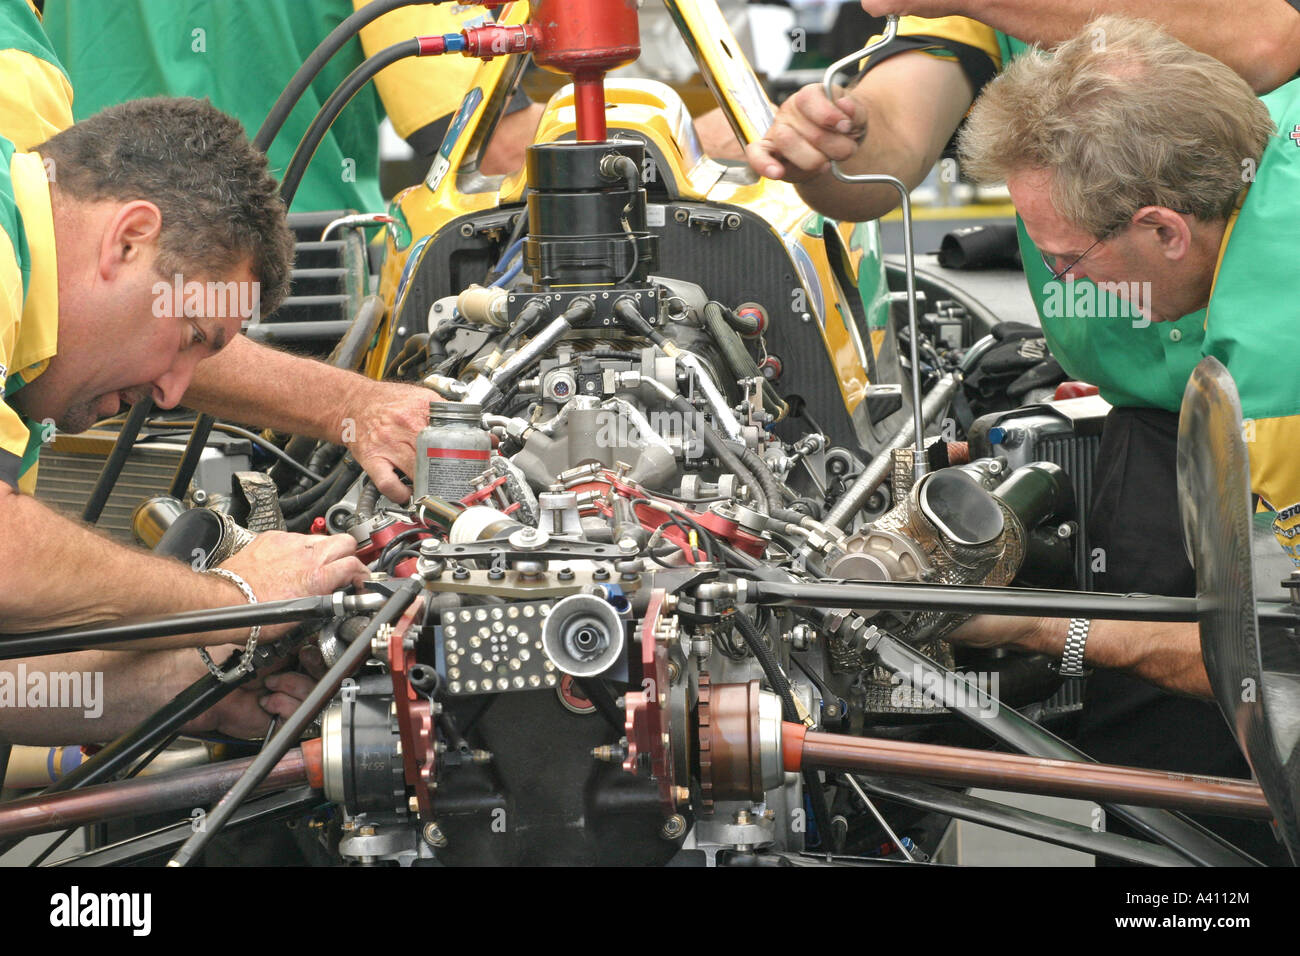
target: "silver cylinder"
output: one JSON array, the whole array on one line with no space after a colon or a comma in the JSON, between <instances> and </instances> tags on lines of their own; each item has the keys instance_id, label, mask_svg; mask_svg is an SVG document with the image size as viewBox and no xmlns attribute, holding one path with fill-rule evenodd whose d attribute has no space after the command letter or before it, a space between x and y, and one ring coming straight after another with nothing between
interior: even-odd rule
<instances>
[{"instance_id":1,"label":"silver cylinder","mask_svg":"<svg viewBox=\"0 0 1300 956\"><path fill-rule=\"evenodd\" d=\"M141 502L134 511L131 524L133 533L138 542L151 549L154 548L178 517L186 510L184 504L173 496L161 495L149 498Z\"/></svg>"}]
</instances>

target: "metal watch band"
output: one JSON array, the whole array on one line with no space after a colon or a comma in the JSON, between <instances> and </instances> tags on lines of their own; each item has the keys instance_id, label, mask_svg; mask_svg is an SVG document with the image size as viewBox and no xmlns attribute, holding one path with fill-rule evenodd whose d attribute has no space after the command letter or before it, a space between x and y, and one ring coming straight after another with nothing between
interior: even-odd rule
<instances>
[{"instance_id":1,"label":"metal watch band","mask_svg":"<svg viewBox=\"0 0 1300 956\"><path fill-rule=\"evenodd\" d=\"M1088 676L1084 666L1084 655L1091 624L1090 619L1075 618L1070 620L1064 651L1058 671L1061 676L1067 678L1082 678Z\"/></svg>"}]
</instances>

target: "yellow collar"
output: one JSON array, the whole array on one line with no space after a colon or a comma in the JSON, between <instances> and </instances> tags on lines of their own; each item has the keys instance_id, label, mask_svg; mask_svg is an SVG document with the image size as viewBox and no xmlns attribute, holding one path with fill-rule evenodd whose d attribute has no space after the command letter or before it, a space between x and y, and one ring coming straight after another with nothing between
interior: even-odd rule
<instances>
[{"instance_id":1,"label":"yellow collar","mask_svg":"<svg viewBox=\"0 0 1300 956\"><path fill-rule=\"evenodd\" d=\"M1213 301L1213 296L1219 273L1228 245L1230 237L1237 221L1243 204L1247 195L1249 187L1241 190L1237 198L1234 210L1230 215L1219 248L1213 276L1209 302ZM1206 312L1206 324L1208 327L1209 313L1209 305L1207 301Z\"/></svg>"},{"instance_id":2,"label":"yellow collar","mask_svg":"<svg viewBox=\"0 0 1300 956\"><path fill-rule=\"evenodd\" d=\"M19 335L11 359L11 372L19 372L28 383L43 371L57 349L58 317L58 274L50 192L45 163L39 153L14 153L10 166L15 202L21 214L23 230L26 236L31 266Z\"/></svg>"}]
</instances>

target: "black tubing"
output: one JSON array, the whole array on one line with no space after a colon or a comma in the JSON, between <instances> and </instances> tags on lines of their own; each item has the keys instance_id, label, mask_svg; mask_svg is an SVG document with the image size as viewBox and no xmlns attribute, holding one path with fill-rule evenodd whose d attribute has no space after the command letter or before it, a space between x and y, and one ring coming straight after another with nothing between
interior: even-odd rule
<instances>
[{"instance_id":1,"label":"black tubing","mask_svg":"<svg viewBox=\"0 0 1300 956\"><path fill-rule=\"evenodd\" d=\"M304 173L326 132L354 95L379 72L386 67L405 58L421 55L421 45L418 39L412 38L390 46L370 57L353 70L321 107L295 151L281 184L281 197L286 207L290 207Z\"/></svg>"},{"instance_id":2,"label":"black tubing","mask_svg":"<svg viewBox=\"0 0 1300 956\"><path fill-rule=\"evenodd\" d=\"M755 476L759 483L760 488L767 501L769 514L783 508L784 502L779 483L758 453L747 447L739 454L742 460Z\"/></svg>"},{"instance_id":3,"label":"black tubing","mask_svg":"<svg viewBox=\"0 0 1300 956\"><path fill-rule=\"evenodd\" d=\"M278 98L254 138L253 146L265 153L304 93L330 59L364 27L386 13L404 6L450 2L450 0L375 0L350 15L328 34L302 64Z\"/></svg>"},{"instance_id":4,"label":"black tubing","mask_svg":"<svg viewBox=\"0 0 1300 956\"><path fill-rule=\"evenodd\" d=\"M154 409L152 397L147 396L139 399L133 406L102 469L89 499L83 511L82 519L92 525L96 523L124 467L142 426Z\"/></svg>"},{"instance_id":5,"label":"black tubing","mask_svg":"<svg viewBox=\"0 0 1300 956\"><path fill-rule=\"evenodd\" d=\"M349 485L359 477L363 469L351 456L345 456L342 460L342 470L309 507L286 522L286 530L293 532L306 533L310 531L312 522L326 512L346 490Z\"/></svg>"},{"instance_id":6,"label":"black tubing","mask_svg":"<svg viewBox=\"0 0 1300 956\"><path fill-rule=\"evenodd\" d=\"M279 499L281 510L287 517L293 517L303 510L310 507L320 500L330 489L339 476L348 467L346 454L336 462L321 480L311 485L300 493L284 496Z\"/></svg>"},{"instance_id":7,"label":"black tubing","mask_svg":"<svg viewBox=\"0 0 1300 956\"><path fill-rule=\"evenodd\" d=\"M178 499L184 498L212 430L215 419L208 414L200 414L195 423L181 459L173 476L168 494Z\"/></svg>"}]
</instances>

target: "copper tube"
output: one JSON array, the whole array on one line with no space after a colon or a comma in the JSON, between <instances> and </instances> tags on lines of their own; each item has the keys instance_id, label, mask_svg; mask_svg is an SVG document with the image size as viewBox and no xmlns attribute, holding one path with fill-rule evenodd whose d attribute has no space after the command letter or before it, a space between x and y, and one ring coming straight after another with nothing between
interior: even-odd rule
<instances>
[{"instance_id":1,"label":"copper tube","mask_svg":"<svg viewBox=\"0 0 1300 956\"><path fill-rule=\"evenodd\" d=\"M802 737L802 747L783 746L785 768L788 772L813 767L894 775L949 785L977 787L1270 820L1273 815L1259 787L1254 782L1217 777L1170 773L1086 762L1075 762L926 744L807 731L799 724L783 723L783 737L786 742Z\"/></svg>"},{"instance_id":2,"label":"copper tube","mask_svg":"<svg viewBox=\"0 0 1300 956\"><path fill-rule=\"evenodd\" d=\"M205 808L234 785L255 758L247 758L154 777L133 779L44 796L38 795L0 804L0 837L19 837L135 815L168 810ZM278 763L259 789L263 791L282 789L306 782L307 772L301 749L294 749Z\"/></svg>"}]
</instances>

